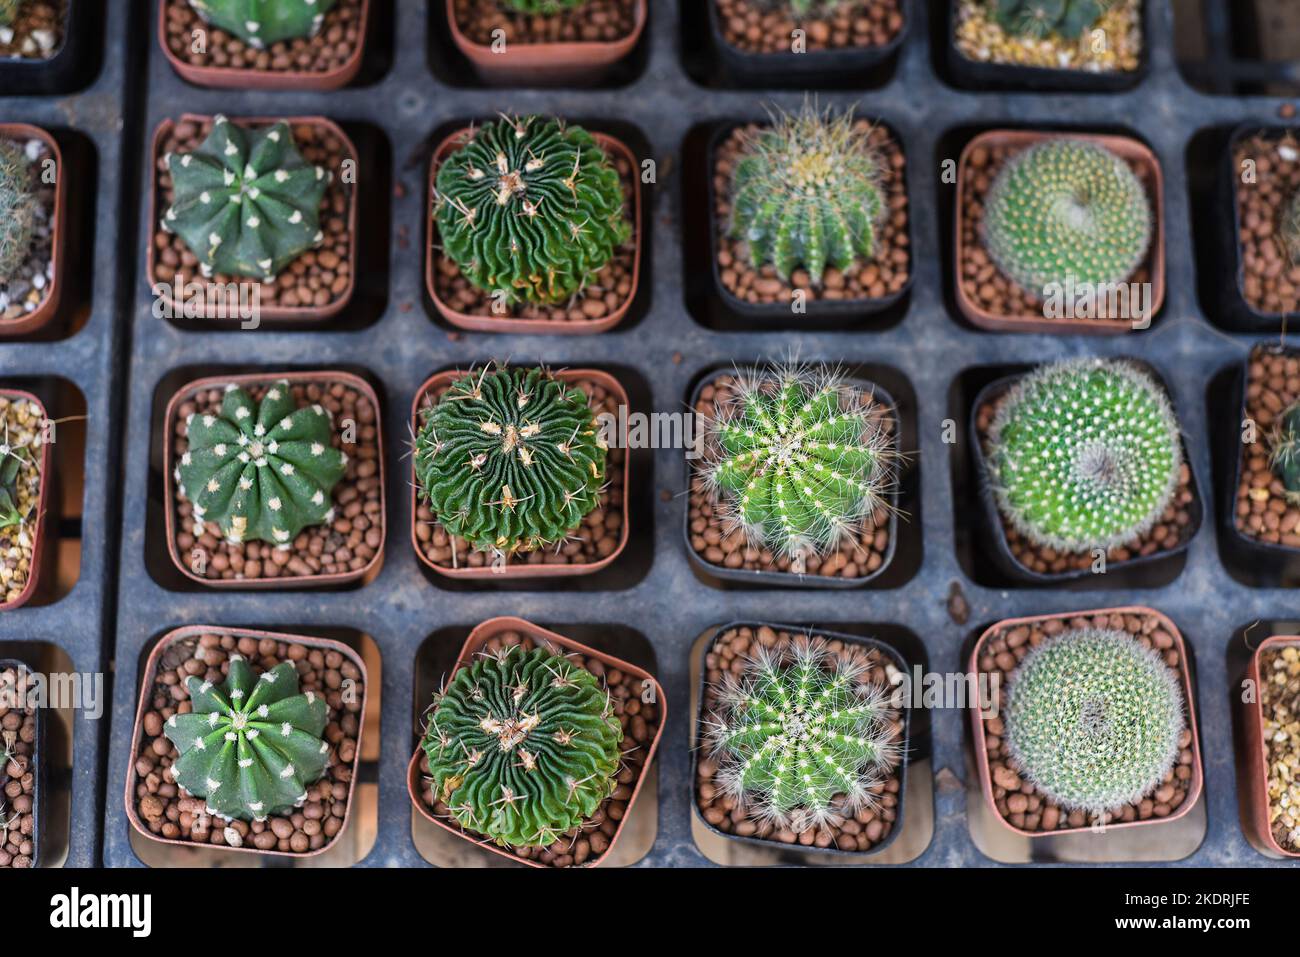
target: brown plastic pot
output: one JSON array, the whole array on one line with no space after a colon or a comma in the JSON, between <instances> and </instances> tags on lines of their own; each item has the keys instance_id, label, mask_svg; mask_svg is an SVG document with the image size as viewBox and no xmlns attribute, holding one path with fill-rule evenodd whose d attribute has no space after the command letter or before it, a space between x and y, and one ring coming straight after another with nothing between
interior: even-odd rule
<instances>
[{"instance_id":1,"label":"brown plastic pot","mask_svg":"<svg viewBox=\"0 0 1300 957\"><path fill-rule=\"evenodd\" d=\"M61 300L65 259L63 248L66 216L67 174L61 151L54 137L44 129L24 123L0 123L0 138L23 140L38 139L46 145L55 161L55 174L56 178L54 204L51 217L51 255L53 263L53 276L49 289L40 305L34 310L17 319L0 321L0 338L32 334L42 329L55 317Z\"/></svg>"},{"instance_id":2,"label":"brown plastic pot","mask_svg":"<svg viewBox=\"0 0 1300 957\"><path fill-rule=\"evenodd\" d=\"M1247 706L1245 724L1246 761L1247 773L1243 787L1248 808L1247 837L1251 844L1267 856L1282 858L1300 859L1300 851L1285 849L1277 842L1272 833L1270 814L1271 803L1268 794L1268 751L1264 728L1262 697L1264 688L1261 661L1264 652L1289 645L1300 646L1300 636L1272 636L1261 642L1251 658L1246 675L1256 690L1256 701Z\"/></svg>"},{"instance_id":3,"label":"brown plastic pot","mask_svg":"<svg viewBox=\"0 0 1300 957\"><path fill-rule=\"evenodd\" d=\"M199 625L187 625L170 631L155 644L147 660L138 694L137 711L130 744L131 758L126 779L124 798L126 814L131 826L143 837L158 844L250 854L296 858L315 857L330 849L347 830L353 809L353 799L365 730L365 697L369 692L368 672L363 658L349 645L330 639L249 629ZM141 739L144 719L149 704L147 696L153 686L163 652L172 645L189 637L212 633L288 642L326 651L336 651L352 662L361 674L363 695L358 715L357 746L349 782L343 823L336 835L318 849L305 852L262 850L250 845L238 847L204 844L186 840L165 838L151 832L140 819L135 804L135 790L138 778L134 753Z\"/></svg>"},{"instance_id":4,"label":"brown plastic pot","mask_svg":"<svg viewBox=\"0 0 1300 957\"><path fill-rule=\"evenodd\" d=\"M479 650L494 637L509 631L519 632L539 643L561 650L567 656L575 654L596 659L609 668L615 668L653 686L660 712L658 727L648 747L646 759L628 800L625 815L618 825L605 852L588 860L582 867L596 867L611 854L632 811L652 762L668 716L667 701L662 687L654 676L635 665L548 630L518 617L506 616L491 619L480 624L469 635L447 680L451 680L459 670L472 664ZM414 807L421 816L442 829L503 857L536 868L547 868L544 863L519 857L509 849L500 847L450 824L434 815L421 796L421 761L424 756L422 748L418 746L408 766L408 792Z\"/></svg>"},{"instance_id":5,"label":"brown plastic pot","mask_svg":"<svg viewBox=\"0 0 1300 957\"><path fill-rule=\"evenodd\" d=\"M362 377L343 371L323 370L279 373L258 373L224 376L210 376L188 382L174 393L168 403L164 417L163 455L165 498L165 524L168 554L176 568L188 579L206 587L261 590L341 586L373 575L382 559L386 538L384 466L381 407L374 389ZM378 475L380 491L381 540L373 559L363 569L341 573L304 576L285 575L274 578L209 579L195 574L183 561L175 540L177 525L176 509L177 499L173 472L174 446L174 425L179 405L201 391L230 384L246 386L271 382L286 379L291 385L301 383L342 383L367 397L375 409L376 442L380 452L378 459Z\"/></svg>"},{"instance_id":6,"label":"brown plastic pot","mask_svg":"<svg viewBox=\"0 0 1300 957\"><path fill-rule=\"evenodd\" d=\"M968 660L968 673L979 675L978 661L985 642L992 636L1008 628L1041 622L1115 614L1131 614L1156 618L1172 638L1180 660L1181 685L1187 713L1187 724L1191 734L1190 746L1193 754L1192 775L1187 795L1179 808L1166 817L1127 822L1115 821L1105 825L1106 831L1166 823L1178 820L1189 812L1200 799L1204 778L1193 692L1184 639L1175 624L1161 612L1145 606L1125 606L1111 608L1004 619L987 628L975 643ZM969 708L977 770L984 799L991 818L1011 832L1032 839L1093 832L1092 825L1054 830L1049 832L1031 831L1014 826L997 809L985 743L984 721L979 706Z\"/></svg>"},{"instance_id":7,"label":"brown plastic pot","mask_svg":"<svg viewBox=\"0 0 1300 957\"><path fill-rule=\"evenodd\" d=\"M454 326L469 331L494 333L579 335L605 332L619 324L625 317L639 290L643 241L642 222L642 199L640 185L634 179L633 194L633 235L635 243L631 288L625 302L614 312L597 320L573 322L466 314L453 309L440 298L435 281L435 246L438 234L432 197L440 164L457 148L470 140L476 130L466 126L447 136L435 150L429 166L425 264L426 290L441 315ZM631 170L637 170L637 162L631 151L620 139L595 131L590 134L607 153L617 153L627 161Z\"/></svg>"},{"instance_id":8,"label":"brown plastic pot","mask_svg":"<svg viewBox=\"0 0 1300 957\"><path fill-rule=\"evenodd\" d=\"M995 129L981 133L966 145L959 160L954 228L955 251L954 266L955 295L960 311L971 324L986 331L1027 333L1118 334L1135 331L1132 319L1048 319L1038 314L1000 315L988 311L967 296L961 278L965 252L964 244L965 172L972 152L981 148L1007 147L1018 151L1048 139L1077 139L1105 148L1132 164L1136 164L1152 205L1154 225L1147 259L1152 287L1151 320L1159 312L1164 300L1166 280L1165 269L1163 182L1161 167L1155 154L1142 143L1129 137L1081 133Z\"/></svg>"},{"instance_id":9,"label":"brown plastic pot","mask_svg":"<svg viewBox=\"0 0 1300 957\"><path fill-rule=\"evenodd\" d=\"M417 536L419 493L413 456L410 475L411 497L411 542L420 561L436 573L451 578L472 580L574 577L592 574L605 568L621 555L629 541L630 453L626 429L621 439L624 451L622 521L619 543L611 554L595 562L572 564L506 564L496 571L491 566L455 568L439 565L429 560L421 548ZM554 375L562 381L572 383L587 380L596 381L615 396L619 406L631 407L625 388L615 377L603 371L591 369L559 370ZM429 377L417 391L412 404L411 421L412 435L418 435L421 425L420 414L427 396L469 373L461 370L446 370Z\"/></svg>"},{"instance_id":10,"label":"brown plastic pot","mask_svg":"<svg viewBox=\"0 0 1300 957\"><path fill-rule=\"evenodd\" d=\"M266 321L318 322L334 317L345 309L352 299L356 281L358 204L355 189L349 198L348 231L352 238L349 250L349 270L347 287L338 299L322 307L309 306L289 307L276 305L260 307L260 319ZM178 120L164 119L155 130L150 153L152 168L148 207L151 236L146 255L146 277L152 289L160 285L155 276L157 250L152 238L158 219L160 193L158 164L162 142L178 121L201 124L213 118L207 115L185 113ZM320 116L230 118L230 122L246 127L254 127L284 120L291 126L302 125L324 127L341 141L347 154L355 160L358 155L356 146L349 136L333 121ZM169 291L162 299L172 310L179 311L185 307L173 297L174 283L162 283ZM238 318L220 319L206 310L199 318L238 323ZM256 280L238 278L235 283L258 284Z\"/></svg>"},{"instance_id":11,"label":"brown plastic pot","mask_svg":"<svg viewBox=\"0 0 1300 957\"><path fill-rule=\"evenodd\" d=\"M40 476L37 505L38 514L33 525L33 539L28 581L19 596L12 601L0 603L0 612L15 609L27 603L36 592L43 572L48 508L50 493L51 474L53 466L50 444L42 441L39 462ZM0 395L12 400L21 399L34 403L39 410L43 421L48 419L47 409L38 397L26 391L0 388Z\"/></svg>"}]
</instances>

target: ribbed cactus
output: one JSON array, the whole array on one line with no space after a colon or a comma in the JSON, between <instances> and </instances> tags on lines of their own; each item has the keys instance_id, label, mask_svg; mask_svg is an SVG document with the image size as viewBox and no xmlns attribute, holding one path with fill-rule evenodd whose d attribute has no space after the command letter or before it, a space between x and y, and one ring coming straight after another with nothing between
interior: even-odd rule
<instances>
[{"instance_id":1,"label":"ribbed cactus","mask_svg":"<svg viewBox=\"0 0 1300 957\"><path fill-rule=\"evenodd\" d=\"M1285 409L1276 426L1271 437L1270 463L1273 471L1284 487L1286 499L1293 504L1300 505L1300 402L1295 402Z\"/></svg>"},{"instance_id":2,"label":"ribbed cactus","mask_svg":"<svg viewBox=\"0 0 1300 957\"><path fill-rule=\"evenodd\" d=\"M588 0L504 0L504 6L516 12L528 15L536 15L551 16L563 12L576 9L585 4Z\"/></svg>"},{"instance_id":3,"label":"ribbed cactus","mask_svg":"<svg viewBox=\"0 0 1300 957\"><path fill-rule=\"evenodd\" d=\"M1282 214L1279 232L1282 240L1283 249L1289 260L1293 265L1300 264L1300 191L1297 191L1285 204Z\"/></svg>"},{"instance_id":4,"label":"ribbed cactus","mask_svg":"<svg viewBox=\"0 0 1300 957\"><path fill-rule=\"evenodd\" d=\"M247 129L218 115L206 140L190 154L169 154L166 159L173 181L174 200L161 219L163 228L178 235L198 259L204 276L218 273L272 280L293 260L322 241L318 210L332 174L322 168L307 164L295 146L289 123L282 121L257 129Z\"/></svg>"},{"instance_id":5,"label":"ribbed cactus","mask_svg":"<svg viewBox=\"0 0 1300 957\"><path fill-rule=\"evenodd\" d=\"M29 255L33 244L40 203L33 192L30 165L22 149L12 142L0 139L0 282L7 282L16 276Z\"/></svg>"},{"instance_id":6,"label":"ribbed cactus","mask_svg":"<svg viewBox=\"0 0 1300 957\"><path fill-rule=\"evenodd\" d=\"M1182 459L1179 426L1166 392L1148 373L1123 360L1080 359L1041 367L1018 381L1006 395L988 432L986 452L991 482L1002 515L1030 541L1067 553L1129 545L1157 523L1177 490Z\"/></svg>"},{"instance_id":7,"label":"ribbed cactus","mask_svg":"<svg viewBox=\"0 0 1300 957\"><path fill-rule=\"evenodd\" d=\"M212 523L230 542L258 540L286 548L303 528L333 521L332 489L346 472L347 456L331 445L333 424L331 414L319 404L297 408L288 381L280 380L267 390L259 405L240 387L228 385L219 413L191 415L187 422L188 448L176 466L175 475L180 494L191 500L197 524Z\"/></svg>"},{"instance_id":8,"label":"ribbed cactus","mask_svg":"<svg viewBox=\"0 0 1300 957\"><path fill-rule=\"evenodd\" d=\"M585 394L542 369L486 368L460 377L426 415L415 441L415 473L419 488L439 522L452 534L466 538L475 549L509 555L531 551L562 540L597 505L606 474L607 448Z\"/></svg>"},{"instance_id":9,"label":"ribbed cactus","mask_svg":"<svg viewBox=\"0 0 1300 957\"><path fill-rule=\"evenodd\" d=\"M807 102L798 114L778 114L771 126L746 139L732 173L730 236L746 241L751 264L757 269L771 263L783 280L800 268L806 269L815 285L820 285L827 266L845 270L876 255L878 225L885 209L880 160L868 142L867 132L857 127L851 110L837 115L830 110L820 111Z\"/></svg>"},{"instance_id":10,"label":"ribbed cactus","mask_svg":"<svg viewBox=\"0 0 1300 957\"><path fill-rule=\"evenodd\" d=\"M1108 0L988 0L995 22L1010 34L1038 39L1053 35L1072 40L1077 38L1097 22L1109 6Z\"/></svg>"},{"instance_id":11,"label":"ribbed cactus","mask_svg":"<svg viewBox=\"0 0 1300 957\"><path fill-rule=\"evenodd\" d=\"M28 460L26 451L22 448L14 448L5 443L0 445L0 530L24 523L27 513L20 508L20 494L18 484L21 468Z\"/></svg>"},{"instance_id":12,"label":"ribbed cactus","mask_svg":"<svg viewBox=\"0 0 1300 957\"><path fill-rule=\"evenodd\" d=\"M305 802L307 787L322 777L329 763L329 746L321 737L329 716L325 700L311 691L299 694L299 677L293 662L283 662L256 678L242 655L232 654L226 681L220 687L192 675L185 680L193 711L171 715L164 724L164 734L180 752L171 769L177 784L192 795L206 799L207 812L224 819L259 820L291 811Z\"/></svg>"},{"instance_id":13,"label":"ribbed cactus","mask_svg":"<svg viewBox=\"0 0 1300 957\"><path fill-rule=\"evenodd\" d=\"M435 797L447 805L453 818L466 830L483 835L503 847L546 847L593 815L613 789L620 764L621 727L607 692L592 673L541 646L527 651L517 644L480 658L457 671L435 702L422 743L429 765Z\"/></svg>"},{"instance_id":14,"label":"ribbed cactus","mask_svg":"<svg viewBox=\"0 0 1300 957\"><path fill-rule=\"evenodd\" d=\"M1004 714L1006 746L1018 770L1060 808L1100 815L1142 800L1161 784L1178 759L1180 736L1185 726L1183 695L1178 681L1157 650L1144 648L1128 632L1087 628L1052 636L1027 654L1011 677Z\"/></svg>"},{"instance_id":15,"label":"ribbed cactus","mask_svg":"<svg viewBox=\"0 0 1300 957\"><path fill-rule=\"evenodd\" d=\"M1145 258L1152 238L1152 214L1145 187L1122 158L1102 147L1079 139L1053 138L1035 144L1008 159L999 171L985 199L984 245L1000 270L1028 293L1041 297L1051 284L1109 284L1126 282Z\"/></svg>"},{"instance_id":16,"label":"ribbed cactus","mask_svg":"<svg viewBox=\"0 0 1300 957\"><path fill-rule=\"evenodd\" d=\"M235 36L252 47L260 49L280 41L314 36L319 30L326 14L335 4L336 0L189 0L190 5L205 21Z\"/></svg>"},{"instance_id":17,"label":"ribbed cactus","mask_svg":"<svg viewBox=\"0 0 1300 957\"><path fill-rule=\"evenodd\" d=\"M476 130L471 140L447 158L438 169L434 202L442 248L477 289L502 298L506 304L524 302L545 304L563 302L585 287L632 235L618 172L596 140L584 129L553 118L531 117L495 120Z\"/></svg>"}]
</instances>

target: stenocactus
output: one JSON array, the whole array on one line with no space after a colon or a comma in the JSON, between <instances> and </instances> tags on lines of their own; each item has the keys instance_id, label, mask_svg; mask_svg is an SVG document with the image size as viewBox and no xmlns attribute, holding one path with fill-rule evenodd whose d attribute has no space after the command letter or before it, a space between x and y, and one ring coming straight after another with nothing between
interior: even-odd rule
<instances>
[{"instance_id":1,"label":"stenocactus","mask_svg":"<svg viewBox=\"0 0 1300 957\"><path fill-rule=\"evenodd\" d=\"M0 139L0 282L7 282L16 277L32 248L39 209L39 202L32 190L32 178L29 163L22 149L16 144Z\"/></svg>"},{"instance_id":2,"label":"stenocactus","mask_svg":"<svg viewBox=\"0 0 1300 957\"><path fill-rule=\"evenodd\" d=\"M472 665L459 669L435 702L422 743L429 765L434 795L461 826L506 847L546 847L590 817L613 790L621 761L622 729L607 692L590 672L543 647L526 650L516 645L477 659Z\"/></svg>"},{"instance_id":3,"label":"stenocactus","mask_svg":"<svg viewBox=\"0 0 1300 957\"><path fill-rule=\"evenodd\" d=\"M197 258L204 276L220 273L271 280L304 251L319 245L323 238L318 219L321 201L332 175L326 169L307 164L296 148L288 122L281 121L259 129L246 129L218 115L208 136L192 153L167 155L166 160L173 182L174 199L162 218L163 228L178 235Z\"/></svg>"},{"instance_id":4,"label":"stenocactus","mask_svg":"<svg viewBox=\"0 0 1300 957\"><path fill-rule=\"evenodd\" d=\"M228 386L218 413L192 414L187 421L188 448L176 466L175 475L180 494L191 500L196 524L211 523L231 542L258 540L286 548L303 528L333 521L332 489L346 472L347 456L331 445L333 425L331 414L319 404L297 408L287 379L271 385L258 404L241 387Z\"/></svg>"},{"instance_id":5,"label":"stenocactus","mask_svg":"<svg viewBox=\"0 0 1300 957\"><path fill-rule=\"evenodd\" d=\"M1278 421L1271 437L1270 466L1283 486L1286 500L1294 504L1300 505L1300 402L1296 402L1286 408Z\"/></svg>"},{"instance_id":6,"label":"stenocactus","mask_svg":"<svg viewBox=\"0 0 1300 957\"><path fill-rule=\"evenodd\" d=\"M606 472L607 447L586 395L539 368L517 369L488 368L462 376L426 414L415 442L415 471L419 489L437 519L449 533L467 539L475 549L509 555L536 550L564 539L598 503Z\"/></svg>"},{"instance_id":7,"label":"stenocactus","mask_svg":"<svg viewBox=\"0 0 1300 957\"><path fill-rule=\"evenodd\" d=\"M1178 681L1157 650L1145 648L1125 631L1085 628L1051 637L1027 654L1011 677L1003 716L1007 749L1019 772L1061 808L1101 815L1144 799L1165 780L1179 756L1179 739L1185 727L1183 696Z\"/></svg>"},{"instance_id":8,"label":"stenocactus","mask_svg":"<svg viewBox=\"0 0 1300 957\"><path fill-rule=\"evenodd\" d=\"M1076 39L1096 23L1105 12L1108 5L1107 0L989 0L994 21L1010 34L1038 39L1053 35L1072 40Z\"/></svg>"},{"instance_id":9,"label":"stenocactus","mask_svg":"<svg viewBox=\"0 0 1300 957\"><path fill-rule=\"evenodd\" d=\"M310 691L300 694L298 674L293 662L283 662L256 678L242 655L231 655L226 682L219 686L191 675L186 680L193 712L173 714L164 724L164 734L180 752L171 769L177 784L189 793L206 799L206 811L224 819L265 820L268 816L286 813L304 804L307 787L322 777L329 763L329 745L321 738L329 715L325 699Z\"/></svg>"},{"instance_id":10,"label":"stenocactus","mask_svg":"<svg viewBox=\"0 0 1300 957\"><path fill-rule=\"evenodd\" d=\"M335 0L189 0L190 5L205 21L233 35L254 48L262 49L282 40L289 40L313 36L319 31L326 13L335 5Z\"/></svg>"},{"instance_id":11,"label":"stenocactus","mask_svg":"<svg viewBox=\"0 0 1300 957\"><path fill-rule=\"evenodd\" d=\"M564 302L587 285L632 235L618 172L597 141L585 130L553 118L529 117L492 121L476 131L470 141L450 155L438 169L434 201L438 232L445 252L474 287L512 304L520 302L547 304Z\"/></svg>"},{"instance_id":12,"label":"stenocactus","mask_svg":"<svg viewBox=\"0 0 1300 957\"><path fill-rule=\"evenodd\" d=\"M1147 255L1152 233L1152 208L1142 183L1123 159L1103 147L1079 140L1055 137L1038 143L1009 158L1000 169L986 197L983 244L999 269L1025 291L1042 299L1048 286L1117 284L1127 281Z\"/></svg>"}]
</instances>

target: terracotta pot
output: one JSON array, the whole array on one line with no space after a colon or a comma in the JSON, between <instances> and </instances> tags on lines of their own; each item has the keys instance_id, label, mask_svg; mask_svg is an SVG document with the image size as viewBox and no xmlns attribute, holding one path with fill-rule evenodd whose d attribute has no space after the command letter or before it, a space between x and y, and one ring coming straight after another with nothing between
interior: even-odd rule
<instances>
[{"instance_id":1,"label":"terracotta pot","mask_svg":"<svg viewBox=\"0 0 1300 957\"><path fill-rule=\"evenodd\" d=\"M382 560L386 537L383 440L381 407L374 389L362 378L351 373L331 370L211 376L188 382L174 393L168 403L164 417L163 456L165 495L164 507L168 554L176 568L188 579L206 587L236 589L282 589L339 586L373 576ZM376 440L380 453L378 459L378 475L380 491L381 541L374 557L363 569L349 572L306 576L287 576L237 579L208 579L194 573L181 558L175 539L177 528L177 499L174 476L174 426L179 405L202 390L234 384L247 387L279 380L286 379L291 383L342 383L366 397L376 409Z\"/></svg>"},{"instance_id":2,"label":"terracotta pot","mask_svg":"<svg viewBox=\"0 0 1300 957\"><path fill-rule=\"evenodd\" d=\"M175 55L167 44L167 19L170 6L186 0L160 0L159 9L157 39L164 55L175 71L185 80L196 85L217 88L263 90L332 90L345 86L354 79L362 63L370 9L370 0L362 0L358 32L359 41L346 62L336 69L326 72L279 71L191 65Z\"/></svg>"},{"instance_id":3,"label":"terracotta pot","mask_svg":"<svg viewBox=\"0 0 1300 957\"><path fill-rule=\"evenodd\" d=\"M28 602L35 593L43 576L47 526L48 507L50 498L51 474L54 466L50 443L42 442L39 461L40 477L37 506L38 514L33 524L33 539L31 560L28 581L19 596L12 601L0 603L0 611L16 609ZM43 421L48 419L47 409L38 397L26 391L0 388L0 395L10 399L24 399L35 404Z\"/></svg>"},{"instance_id":4,"label":"terracotta pot","mask_svg":"<svg viewBox=\"0 0 1300 957\"><path fill-rule=\"evenodd\" d=\"M626 430L622 438L624 447L622 521L618 546L611 554L594 562L577 564L507 564L498 571L489 566L456 568L439 565L428 559L421 547L417 536L419 493L413 455L410 476L411 496L411 542L420 561L436 573L451 578L475 580L574 577L592 574L605 568L621 555L629 541L630 455ZM569 383L591 380L600 384L615 396L618 405L630 408L630 401L622 384L609 373L592 369L557 370L556 378ZM420 413L426 397L468 373L460 370L446 370L429 377L417 390L412 406L411 419L412 435L418 435L421 424Z\"/></svg>"},{"instance_id":5,"label":"terracotta pot","mask_svg":"<svg viewBox=\"0 0 1300 957\"><path fill-rule=\"evenodd\" d=\"M126 814L131 826L144 838L160 844L219 851L296 858L314 857L330 849L347 830L354 807L352 802L365 732L365 697L369 692L368 672L362 656L346 644L330 639L249 629L199 625L187 625L170 631L155 644L147 660L138 694L136 717L130 742L131 754L126 780L124 798ZM140 819L136 809L135 790L138 780L135 763L135 752L142 737L144 716L149 709L148 695L154 684L163 652L176 642L189 638L212 633L288 642L326 651L336 651L352 662L361 674L363 696L358 714L357 746L349 782L343 823L336 835L318 849L300 853L258 849L250 845L239 847L204 844L193 841L165 838L151 832Z\"/></svg>"},{"instance_id":6,"label":"terracotta pot","mask_svg":"<svg viewBox=\"0 0 1300 957\"><path fill-rule=\"evenodd\" d=\"M1251 844L1267 856L1285 858L1300 859L1300 850L1289 850L1282 847L1273 836L1270 819L1270 800L1268 794L1268 749L1265 735L1262 702L1263 690L1261 660L1264 652L1288 645L1300 646L1300 636L1272 636L1262 642L1251 657L1246 676L1256 690L1256 700L1246 706L1245 731L1247 773L1242 785L1249 812L1247 822L1247 836Z\"/></svg>"},{"instance_id":7,"label":"terracotta pot","mask_svg":"<svg viewBox=\"0 0 1300 957\"><path fill-rule=\"evenodd\" d=\"M438 170L442 162L473 135L474 127L464 127L447 136L435 150L429 167L425 263L426 290L439 312L449 323L467 331L515 334L560 334L575 335L601 333L613 328L623 320L636 297L639 287L643 241L641 188L634 176L632 223L635 246L632 268L632 286L626 301L614 312L599 319L589 321L569 322L466 314L455 310L441 299L435 281L435 246L438 234L432 196ZM592 136L606 152L622 155L635 175L638 165L630 149L621 141L611 136L593 131Z\"/></svg>"},{"instance_id":8,"label":"terracotta pot","mask_svg":"<svg viewBox=\"0 0 1300 957\"><path fill-rule=\"evenodd\" d=\"M1147 259L1152 287L1151 323L1159 312L1165 298L1165 269L1163 180L1160 164L1154 153L1142 143L1129 137L1081 133L994 129L980 134L970 141L962 152L957 173L956 209L954 223L955 256L954 261L954 290L959 308L966 319L980 329L998 332L1096 334L1117 334L1135 331L1132 319L1048 319L1039 314L999 315L990 312L967 296L961 278L965 253L963 233L965 201L965 170L975 149L1003 147L1019 150L1048 139L1077 139L1103 147L1130 163L1139 165L1138 176L1144 182L1153 211L1153 230Z\"/></svg>"},{"instance_id":9,"label":"terracotta pot","mask_svg":"<svg viewBox=\"0 0 1300 957\"><path fill-rule=\"evenodd\" d=\"M577 654L596 659L609 668L615 668L653 686L660 713L658 726L648 748L646 758L627 804L626 812L617 827L605 852L588 860L584 867L596 867L611 854L638 797L654 756L668 716L667 701L662 687L654 676L637 666L541 627L521 618L508 616L489 619L473 629L462 648L455 667L448 676L448 682L461 669L472 663L479 649L493 638L505 632L514 631L541 643L560 649L567 655ZM421 797L421 761L424 756L422 748L418 746L408 766L408 792L414 807L422 817L446 831L503 857L536 868L547 868L544 863L519 857L509 849L500 847L450 824L435 815Z\"/></svg>"},{"instance_id":10,"label":"terracotta pot","mask_svg":"<svg viewBox=\"0 0 1300 957\"><path fill-rule=\"evenodd\" d=\"M36 309L17 319L0 321L0 337L12 337L32 334L42 329L53 320L58 310L63 291L65 225L67 198L67 171L59 145L50 133L38 127L22 123L0 123L0 137L17 140L38 139L46 145L54 159L56 180L54 204L51 216L51 254L53 265L53 278L45 298Z\"/></svg>"},{"instance_id":11,"label":"terracotta pot","mask_svg":"<svg viewBox=\"0 0 1300 957\"><path fill-rule=\"evenodd\" d=\"M1180 806L1166 817L1127 822L1117 821L1104 825L1107 831L1124 828L1132 828L1176 821L1191 811L1200 798L1204 777L1197 725L1195 700L1187 660L1186 645L1180 631L1168 617L1151 608L1143 606L1125 606L1116 608L1098 609L1070 613L1041 615L1002 620L986 629L976 642L968 660L968 673L979 675L978 662L984 643L997 633L1015 626L1055 620L1063 620L1105 614L1131 614L1156 618L1174 641L1174 648L1179 652L1181 684L1186 710L1187 726L1191 734L1191 748L1193 756L1192 775L1187 795ZM984 721L978 705L969 709L973 737L974 755L984 799L992 819L1021 837L1036 838L1092 833L1092 826L1087 824L1076 828L1063 828L1048 832L1026 830L1013 825L997 810L985 741Z\"/></svg>"},{"instance_id":12,"label":"terracotta pot","mask_svg":"<svg viewBox=\"0 0 1300 957\"><path fill-rule=\"evenodd\" d=\"M260 318L264 321L320 322L332 318L344 310L352 299L356 284L358 202L355 187L350 197L348 217L348 231L352 238L348 257L349 269L347 287L339 298L322 307L269 305L260 307ZM150 153L152 169L148 208L151 236L146 255L146 278L152 289L160 284L155 277L157 250L152 238L159 222L160 192L158 164L163 141L177 122L205 123L213 118L206 115L185 113L178 120L164 119L155 130ZM319 116L291 116L287 117L259 117L231 118L231 122L246 127L265 125L282 119L291 125L308 125L322 127L341 141L347 154L354 160L358 157L357 148L349 136L333 121ZM169 292L162 299L171 309L179 311L185 307L174 299L174 283L164 283ZM237 324L238 318L218 319L210 310L198 318ZM257 285L257 280L240 277L234 283ZM191 281L205 281L196 275Z\"/></svg>"}]
</instances>

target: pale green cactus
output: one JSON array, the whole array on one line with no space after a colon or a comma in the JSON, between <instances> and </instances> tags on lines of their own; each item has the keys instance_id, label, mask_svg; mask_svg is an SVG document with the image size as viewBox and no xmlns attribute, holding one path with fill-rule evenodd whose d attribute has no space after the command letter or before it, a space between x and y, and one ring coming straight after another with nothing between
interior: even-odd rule
<instances>
[{"instance_id":1,"label":"pale green cactus","mask_svg":"<svg viewBox=\"0 0 1300 957\"><path fill-rule=\"evenodd\" d=\"M205 21L233 35L254 48L261 49L280 41L314 36L320 29L326 13L335 5L336 0L189 0L190 5Z\"/></svg>"},{"instance_id":2,"label":"pale green cactus","mask_svg":"<svg viewBox=\"0 0 1300 957\"><path fill-rule=\"evenodd\" d=\"M0 282L7 282L16 276L32 250L39 207L39 202L32 189L32 179L29 162L19 145L0 139Z\"/></svg>"}]
</instances>

